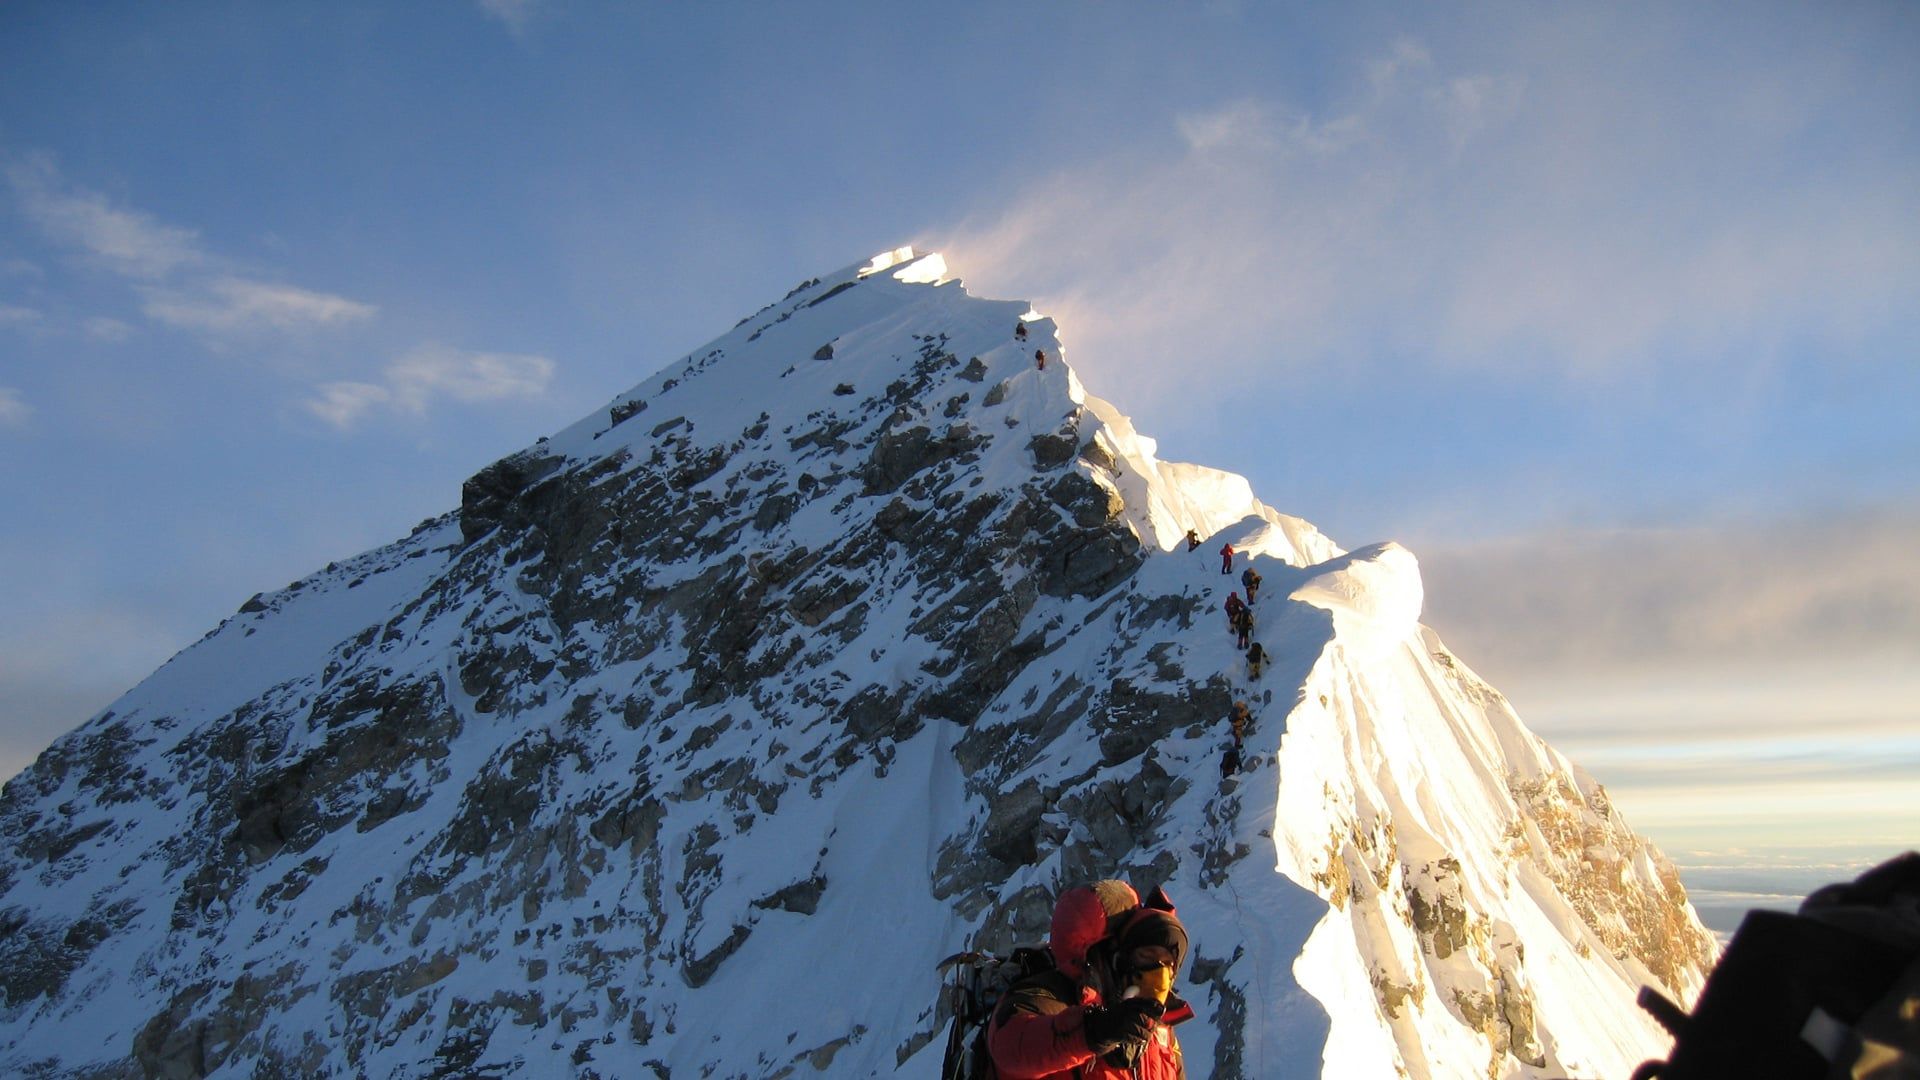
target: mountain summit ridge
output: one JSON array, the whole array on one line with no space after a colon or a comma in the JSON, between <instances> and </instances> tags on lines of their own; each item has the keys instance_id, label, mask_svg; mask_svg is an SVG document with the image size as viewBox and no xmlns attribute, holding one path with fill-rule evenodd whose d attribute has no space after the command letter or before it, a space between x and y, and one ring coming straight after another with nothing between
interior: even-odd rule
<instances>
[{"instance_id":1,"label":"mountain summit ridge","mask_svg":"<svg viewBox=\"0 0 1920 1080\"><path fill-rule=\"evenodd\" d=\"M9 782L0 799L0 1066L46 1077L927 1074L942 1024L932 964L954 948L1040 940L1059 888L1110 874L1168 887L1192 936L1187 988L1202 1017L1180 1029L1190 1062L1217 1075L1612 1076L1666 1045L1631 1002L1641 980L1687 997L1713 953L1669 863L1628 828L1599 786L1541 741L1423 625L1418 561L1396 543L1345 551L1307 523L1259 503L1244 477L1156 458L1157 447L1067 366L1056 326L1023 302L971 298L938 256L901 249L803 284L577 423L474 474L453 511L398 540L254 600ZM1226 633L1217 547L1228 541L1265 576L1257 634L1274 660L1254 683ZM1243 773L1220 777L1229 705L1254 702Z\"/></svg>"}]
</instances>

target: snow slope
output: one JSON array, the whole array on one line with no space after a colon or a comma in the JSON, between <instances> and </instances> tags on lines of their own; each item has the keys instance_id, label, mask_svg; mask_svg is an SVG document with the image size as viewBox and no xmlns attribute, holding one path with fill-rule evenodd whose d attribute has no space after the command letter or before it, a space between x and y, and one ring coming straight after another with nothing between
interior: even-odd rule
<instances>
[{"instance_id":1,"label":"snow slope","mask_svg":"<svg viewBox=\"0 0 1920 1080\"><path fill-rule=\"evenodd\" d=\"M1180 1031L1195 1076L1619 1077L1666 1044L1631 1003L1642 982L1691 995L1712 952L1669 863L1627 828L1598 785L1543 743L1424 626L1417 560L1394 543L1343 551L1307 523L1264 506L1240 476L1157 459L1155 443L1077 381L1052 322L1023 303L971 298L936 256L900 250L805 283L582 421L469 479L459 508L401 540L256 600L41 757L0 795L0 1069L33 1076L929 1076L942 1047L935 960L960 948L1039 940L1059 889L1101 875L1168 888L1193 936L1185 987L1201 1016ZM1256 632L1274 660L1256 683L1232 646L1220 604L1239 579L1218 573L1223 541L1265 576ZM1243 773L1221 777L1228 704L1254 705Z\"/></svg>"}]
</instances>

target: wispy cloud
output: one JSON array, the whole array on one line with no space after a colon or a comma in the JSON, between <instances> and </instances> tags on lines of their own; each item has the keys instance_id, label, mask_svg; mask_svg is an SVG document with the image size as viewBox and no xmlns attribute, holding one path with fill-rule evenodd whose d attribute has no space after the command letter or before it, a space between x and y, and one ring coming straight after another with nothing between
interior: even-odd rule
<instances>
[{"instance_id":1,"label":"wispy cloud","mask_svg":"<svg viewBox=\"0 0 1920 1080\"><path fill-rule=\"evenodd\" d=\"M1453 78L1425 90L1429 103L1447 130L1451 147L1457 157L1482 134L1512 122L1525 103L1526 79L1512 74L1480 74Z\"/></svg>"},{"instance_id":2,"label":"wispy cloud","mask_svg":"<svg viewBox=\"0 0 1920 1080\"><path fill-rule=\"evenodd\" d=\"M34 411L17 388L0 386L0 429L15 429L23 427L30 421Z\"/></svg>"},{"instance_id":3,"label":"wispy cloud","mask_svg":"<svg viewBox=\"0 0 1920 1080\"><path fill-rule=\"evenodd\" d=\"M265 330L296 330L304 327L355 322L371 318L378 310L372 305L288 285L220 276L182 290L156 289L147 291L143 309L149 317L171 326L220 334Z\"/></svg>"},{"instance_id":4,"label":"wispy cloud","mask_svg":"<svg viewBox=\"0 0 1920 1080\"><path fill-rule=\"evenodd\" d=\"M540 0L478 0L479 7L488 16L501 22L515 35L522 34L536 13Z\"/></svg>"},{"instance_id":5,"label":"wispy cloud","mask_svg":"<svg viewBox=\"0 0 1920 1080\"><path fill-rule=\"evenodd\" d=\"M388 377L400 405L418 412L433 398L445 396L464 402L480 402L542 393L554 370L553 361L537 355L465 352L430 344L404 355L389 369Z\"/></svg>"},{"instance_id":6,"label":"wispy cloud","mask_svg":"<svg viewBox=\"0 0 1920 1080\"><path fill-rule=\"evenodd\" d=\"M324 384L318 388L318 396L309 399L305 406L310 412L334 426L343 430L350 428L372 409L391 403L394 395L386 386L352 381L338 381Z\"/></svg>"},{"instance_id":7,"label":"wispy cloud","mask_svg":"<svg viewBox=\"0 0 1920 1080\"><path fill-rule=\"evenodd\" d=\"M423 414L439 399L473 403L532 397L543 393L556 367L550 359L536 355L472 352L426 344L407 353L388 366L380 383L341 381L324 384L305 405L312 414L340 429L350 429L372 411L382 409L416 415Z\"/></svg>"},{"instance_id":8,"label":"wispy cloud","mask_svg":"<svg viewBox=\"0 0 1920 1080\"><path fill-rule=\"evenodd\" d=\"M110 317L98 316L88 318L82 322L82 331L88 337L97 341L112 343L118 343L131 339L135 333L135 328L124 321Z\"/></svg>"},{"instance_id":9,"label":"wispy cloud","mask_svg":"<svg viewBox=\"0 0 1920 1080\"><path fill-rule=\"evenodd\" d=\"M38 323L43 317L42 313L36 309L15 305L0 303L0 327L9 326L20 326Z\"/></svg>"},{"instance_id":10,"label":"wispy cloud","mask_svg":"<svg viewBox=\"0 0 1920 1080\"><path fill-rule=\"evenodd\" d=\"M113 272L138 279L160 279L176 270L206 261L196 231L165 224L140 211L112 205L104 196L65 185L51 157L34 153L7 166L6 175L27 218L50 236L75 246Z\"/></svg>"},{"instance_id":11,"label":"wispy cloud","mask_svg":"<svg viewBox=\"0 0 1920 1080\"><path fill-rule=\"evenodd\" d=\"M1368 82L1375 96L1384 96L1396 92L1411 73L1425 73L1433 67L1432 55L1426 46L1413 38L1402 37L1395 40L1387 50L1366 63Z\"/></svg>"},{"instance_id":12,"label":"wispy cloud","mask_svg":"<svg viewBox=\"0 0 1920 1080\"><path fill-rule=\"evenodd\" d=\"M5 176L25 216L46 235L78 255L85 264L126 280L139 301L139 312L150 325L188 332L219 348L365 323L379 313L375 304L282 282L206 248L196 231L172 225L66 181L49 155L21 156L4 165ZM314 387L302 406L312 415L341 430L351 429L375 411L420 416L442 400L468 404L528 397L543 393L555 370L552 361L542 356L460 350L425 344L397 357L373 380L327 382ZM128 340L137 329L123 319L97 314L79 321L78 332L93 340L110 343ZM18 427L33 413L15 390L0 398L0 425ZM41 313L24 307L0 305L0 326L35 322ZM511 21L525 18L531 8L507 4L496 14Z\"/></svg>"},{"instance_id":13,"label":"wispy cloud","mask_svg":"<svg viewBox=\"0 0 1920 1080\"><path fill-rule=\"evenodd\" d=\"M1872 136L1735 114L1738 102L1792 85L1829 86L1832 98L1880 94L1824 52L1785 70L1761 65L1674 73L1657 45L1604 51L1605 34L1591 44L1547 36L1533 50L1438 50L1404 39L1358 67L1354 91L1325 105L1246 97L1172 117L1176 150L1152 142L1034 180L1009 208L982 214L929 239L972 284L993 295L1032 296L1070 327L1075 361L1123 371L1149 384L1177 379L1167 358L1200 354L1280 372L1307 365L1408 362L1550 371L1582 380L1681 364L1746 362L1784 338L1848 344L1904 310L1920 277L1920 216L1912 213L1920 166L1910 154L1836 162L1833 145L1866 147Z\"/></svg>"},{"instance_id":14,"label":"wispy cloud","mask_svg":"<svg viewBox=\"0 0 1920 1080\"><path fill-rule=\"evenodd\" d=\"M65 180L50 155L29 154L12 160L3 170L24 216L49 238L79 255L83 262L131 282L140 296L142 313L151 321L218 341L234 335L285 334L364 321L377 313L375 305L279 282L207 249L196 230L168 223ZM87 321L83 330L100 341L124 338L125 322L101 315Z\"/></svg>"}]
</instances>

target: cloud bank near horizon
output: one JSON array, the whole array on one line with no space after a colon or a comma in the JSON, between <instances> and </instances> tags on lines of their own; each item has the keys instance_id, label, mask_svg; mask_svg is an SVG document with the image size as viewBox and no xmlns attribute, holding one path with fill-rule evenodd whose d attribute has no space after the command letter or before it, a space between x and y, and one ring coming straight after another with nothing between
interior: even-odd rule
<instances>
[{"instance_id":1,"label":"cloud bank near horizon","mask_svg":"<svg viewBox=\"0 0 1920 1080\"><path fill-rule=\"evenodd\" d=\"M1607 785L1635 823L1667 847L1790 846L1846 842L1860 858L1876 858L1911 845L1920 832L1920 578L1920 515L1886 513L1706 524L1684 528L1560 530L1422 552L1428 624L1511 700L1525 722Z\"/></svg>"},{"instance_id":2,"label":"cloud bank near horizon","mask_svg":"<svg viewBox=\"0 0 1920 1080\"><path fill-rule=\"evenodd\" d=\"M1562 676L1599 666L1662 670L1712 664L1778 668L1804 662L1920 661L1920 514L1888 512L1781 520L1732 520L1681 527L1562 529L1421 552L1430 612L1499 663Z\"/></svg>"}]
</instances>

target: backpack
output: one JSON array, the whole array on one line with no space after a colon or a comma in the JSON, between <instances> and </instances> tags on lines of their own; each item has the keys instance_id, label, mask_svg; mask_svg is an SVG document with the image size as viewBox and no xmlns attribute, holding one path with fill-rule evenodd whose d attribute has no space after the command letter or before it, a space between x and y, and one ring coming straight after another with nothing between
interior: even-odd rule
<instances>
[{"instance_id":1,"label":"backpack","mask_svg":"<svg viewBox=\"0 0 1920 1080\"><path fill-rule=\"evenodd\" d=\"M1706 983L1690 1015L1652 988L1643 988L1638 1002L1676 1037L1669 1059L1644 1062L1633 1074L1634 1080L1701 1080L1728 1076L1818 1080L1830 1077L1887 1080L1920 1076L1920 855L1910 851L1867 872L1852 883L1827 886L1808 897L1797 914L1756 909L1746 915Z\"/></svg>"},{"instance_id":2,"label":"backpack","mask_svg":"<svg viewBox=\"0 0 1920 1080\"><path fill-rule=\"evenodd\" d=\"M991 1062L987 1044L988 1029L995 1011L1010 988L1030 976L1055 969L1051 953L1044 947L1016 947L1008 957L979 952L961 952L941 961L937 967L947 981L946 997L953 1013L939 1080L992 1080L997 1074Z\"/></svg>"}]
</instances>

